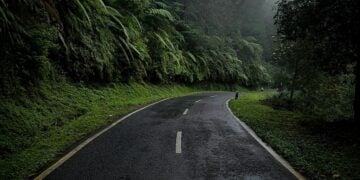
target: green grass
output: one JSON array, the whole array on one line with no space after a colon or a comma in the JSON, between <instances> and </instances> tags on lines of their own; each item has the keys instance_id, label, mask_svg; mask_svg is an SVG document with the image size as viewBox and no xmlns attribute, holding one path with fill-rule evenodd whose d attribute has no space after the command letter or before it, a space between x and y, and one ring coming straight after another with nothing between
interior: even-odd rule
<instances>
[{"instance_id":1,"label":"green grass","mask_svg":"<svg viewBox=\"0 0 360 180\"><path fill-rule=\"evenodd\" d=\"M358 136L349 125L345 126L340 124L330 125L322 125L320 126L308 119L304 119L302 114L285 110L276 110L262 103L263 100L271 96L273 92L250 92L242 96L237 100L230 101L230 106L235 115L237 116L252 128L257 134L261 138L271 146L276 151L291 163L297 170L310 179L360 179L360 149ZM346 132L351 130L352 133Z\"/></svg>"},{"instance_id":2,"label":"green grass","mask_svg":"<svg viewBox=\"0 0 360 180\"><path fill-rule=\"evenodd\" d=\"M182 85L157 85L135 84L124 85L120 84L109 87L89 87L72 85L63 81L62 83L42 86L41 90L35 95L24 95L21 97L0 97L0 159L0 179L23 179L36 175L40 169L46 167L56 160L64 153L66 149L86 136L90 133L113 122L122 116L140 107L155 101L165 98L185 95L202 89L204 90L223 89L227 87L215 84L204 86L191 87Z\"/></svg>"}]
</instances>

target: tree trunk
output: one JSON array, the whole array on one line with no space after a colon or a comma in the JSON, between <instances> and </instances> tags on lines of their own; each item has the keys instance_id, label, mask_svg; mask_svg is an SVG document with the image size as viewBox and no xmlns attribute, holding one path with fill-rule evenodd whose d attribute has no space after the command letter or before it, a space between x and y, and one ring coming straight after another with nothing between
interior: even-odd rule
<instances>
[{"instance_id":1,"label":"tree trunk","mask_svg":"<svg viewBox=\"0 0 360 180\"><path fill-rule=\"evenodd\" d=\"M295 89L294 85L295 87L295 80L296 76L294 75L292 82L290 93L290 103L294 102L293 101L293 98Z\"/></svg>"},{"instance_id":2,"label":"tree trunk","mask_svg":"<svg viewBox=\"0 0 360 180\"><path fill-rule=\"evenodd\" d=\"M290 102L292 105L294 93L296 84L296 80L298 75L298 70L299 72L298 67L298 62L299 64L298 60L296 60L295 65L295 69L294 74L292 78L290 93Z\"/></svg>"},{"instance_id":3,"label":"tree trunk","mask_svg":"<svg viewBox=\"0 0 360 180\"><path fill-rule=\"evenodd\" d=\"M359 59L356 65L356 79L355 92L354 109L354 120L358 123L360 124L360 68Z\"/></svg>"}]
</instances>

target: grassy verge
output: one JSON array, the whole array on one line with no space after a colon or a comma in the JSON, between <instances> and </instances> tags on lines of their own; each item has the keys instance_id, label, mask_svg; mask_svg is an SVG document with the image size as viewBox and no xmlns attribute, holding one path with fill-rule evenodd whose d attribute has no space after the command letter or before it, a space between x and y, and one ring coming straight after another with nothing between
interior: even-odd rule
<instances>
[{"instance_id":1,"label":"grassy verge","mask_svg":"<svg viewBox=\"0 0 360 180\"><path fill-rule=\"evenodd\" d=\"M102 87L100 88L77 86L64 82L62 83L43 86L39 93L35 95L25 95L22 97L0 97L0 162L0 179L23 179L35 175L41 167L45 167L55 160L64 153L65 149L83 138L92 132L113 122L122 116L140 107L150 103L164 98L185 95L198 90L205 89L216 89L221 88L221 85L216 85L192 87L180 85L159 85L161 86L139 84L121 85L114 85L111 87Z\"/></svg>"},{"instance_id":2,"label":"grassy verge","mask_svg":"<svg viewBox=\"0 0 360 180\"><path fill-rule=\"evenodd\" d=\"M299 171L310 179L360 179L360 149L359 138L353 130L351 134L348 132L352 125L336 124L324 124L318 125L310 120L305 119L300 113L292 112L284 110L276 110L262 103L262 101L271 95L271 92L250 92L236 100L230 101L230 106L235 115L246 123L266 142L276 151L286 159Z\"/></svg>"}]
</instances>

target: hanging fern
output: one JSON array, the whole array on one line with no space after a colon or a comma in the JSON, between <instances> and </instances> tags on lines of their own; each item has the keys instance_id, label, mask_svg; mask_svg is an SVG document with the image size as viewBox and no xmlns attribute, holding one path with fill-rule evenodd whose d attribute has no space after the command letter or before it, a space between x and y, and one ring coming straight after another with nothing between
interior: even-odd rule
<instances>
[{"instance_id":1,"label":"hanging fern","mask_svg":"<svg viewBox=\"0 0 360 180\"><path fill-rule=\"evenodd\" d=\"M0 35L2 42L4 42L2 54L6 59L26 59L30 62L42 59L47 59L69 77L78 81L128 81L136 79L140 81L163 82L176 81L183 82L214 81L228 83L242 83L255 84L259 82L265 82L269 81L269 76L262 62L262 48L253 37L247 37L229 38L222 34L214 35L205 33L201 26L181 20L181 5L170 1L156 0L132 0L128 1L112 0L76 0L72 1L44 0L35 1L29 0L16 0L10 1L0 0ZM30 52L36 47L31 41L38 38L44 39L44 48L35 51L42 52L41 58L33 57ZM43 32L43 24L54 33L44 37L38 37L29 32ZM14 69L24 66L16 61L11 61L2 64L13 63ZM19 56L15 56L10 47L19 48L21 52ZM56 44L57 48L51 49L53 45L47 45L52 43ZM26 12L17 11L18 6ZM8 73L16 74L15 70ZM2 69L6 69L5 65Z\"/></svg>"}]
</instances>

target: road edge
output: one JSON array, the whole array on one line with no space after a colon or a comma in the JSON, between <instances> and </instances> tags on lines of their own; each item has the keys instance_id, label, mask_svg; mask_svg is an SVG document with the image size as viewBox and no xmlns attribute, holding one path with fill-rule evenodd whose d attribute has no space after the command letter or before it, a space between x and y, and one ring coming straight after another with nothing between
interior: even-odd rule
<instances>
[{"instance_id":1,"label":"road edge","mask_svg":"<svg viewBox=\"0 0 360 180\"><path fill-rule=\"evenodd\" d=\"M121 122L125 120L131 116L135 114L152 106L167 100L174 98L175 97L169 97L171 98L166 98L153 103L147 105L134 111L129 113L121 118L117 120L99 132L91 136L78 145L76 147L66 154L56 162L38 175L33 179L36 180L41 180L45 178L56 169L64 163L78 152L87 145L98 137L100 136Z\"/></svg>"},{"instance_id":2,"label":"road edge","mask_svg":"<svg viewBox=\"0 0 360 180\"><path fill-rule=\"evenodd\" d=\"M230 100L232 100L233 99L228 99L226 102L226 106L228 110L231 114L240 124L261 146L272 155L275 160L276 160L283 166L292 174L298 179L301 180L305 180L306 178L294 169L290 164L290 163L283 158L277 153L268 145L260 138L256 135L256 134L247 124L242 121L236 116L235 115L230 108L229 105Z\"/></svg>"}]
</instances>

